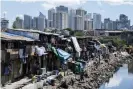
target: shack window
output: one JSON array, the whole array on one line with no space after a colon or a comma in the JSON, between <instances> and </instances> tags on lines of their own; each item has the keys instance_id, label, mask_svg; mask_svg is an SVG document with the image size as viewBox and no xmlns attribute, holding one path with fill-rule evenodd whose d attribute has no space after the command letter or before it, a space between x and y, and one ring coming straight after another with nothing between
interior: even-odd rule
<instances>
[{"instance_id":1,"label":"shack window","mask_svg":"<svg viewBox=\"0 0 133 89\"><path fill-rule=\"evenodd\" d=\"M11 41L9 44L8 42L8 47L6 48L10 49L14 48L14 45Z\"/></svg>"}]
</instances>

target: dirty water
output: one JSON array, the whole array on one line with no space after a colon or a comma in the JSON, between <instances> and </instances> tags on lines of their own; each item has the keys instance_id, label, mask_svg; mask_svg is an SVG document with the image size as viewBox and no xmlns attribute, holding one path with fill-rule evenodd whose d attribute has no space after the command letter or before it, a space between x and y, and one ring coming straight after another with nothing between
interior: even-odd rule
<instances>
[{"instance_id":1,"label":"dirty water","mask_svg":"<svg viewBox=\"0 0 133 89\"><path fill-rule=\"evenodd\" d=\"M115 73L114 74L112 78L111 77L108 83L106 83L102 84L100 88L98 89L133 89L133 61L132 61L128 64L124 64L122 68L121 66L118 71Z\"/></svg>"}]
</instances>

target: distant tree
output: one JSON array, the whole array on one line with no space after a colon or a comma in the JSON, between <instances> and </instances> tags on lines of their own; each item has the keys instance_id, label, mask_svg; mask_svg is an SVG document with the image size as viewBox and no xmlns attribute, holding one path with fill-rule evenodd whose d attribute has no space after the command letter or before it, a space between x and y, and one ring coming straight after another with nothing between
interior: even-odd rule
<instances>
[{"instance_id":1,"label":"distant tree","mask_svg":"<svg viewBox=\"0 0 133 89\"><path fill-rule=\"evenodd\" d=\"M126 41L123 40L119 38L115 39L113 39L113 42L114 46L118 47L126 45Z\"/></svg>"},{"instance_id":2,"label":"distant tree","mask_svg":"<svg viewBox=\"0 0 133 89\"><path fill-rule=\"evenodd\" d=\"M12 28L16 29L17 28L15 24L17 20L18 21L20 18L21 17L16 17L15 21L13 23Z\"/></svg>"},{"instance_id":3,"label":"distant tree","mask_svg":"<svg viewBox=\"0 0 133 89\"><path fill-rule=\"evenodd\" d=\"M75 34L73 35L78 36L84 36L84 33L82 32L75 32Z\"/></svg>"},{"instance_id":4,"label":"distant tree","mask_svg":"<svg viewBox=\"0 0 133 89\"><path fill-rule=\"evenodd\" d=\"M67 29L62 29L65 30L70 31L71 33L72 29L70 28L65 28Z\"/></svg>"},{"instance_id":5,"label":"distant tree","mask_svg":"<svg viewBox=\"0 0 133 89\"><path fill-rule=\"evenodd\" d=\"M73 36L74 35L74 31L71 31L70 34L71 35Z\"/></svg>"},{"instance_id":6,"label":"distant tree","mask_svg":"<svg viewBox=\"0 0 133 89\"><path fill-rule=\"evenodd\" d=\"M16 21L18 21L20 18L21 17L16 17Z\"/></svg>"},{"instance_id":7,"label":"distant tree","mask_svg":"<svg viewBox=\"0 0 133 89\"><path fill-rule=\"evenodd\" d=\"M17 21L14 21L12 27L12 28L16 29L16 27L15 22Z\"/></svg>"},{"instance_id":8,"label":"distant tree","mask_svg":"<svg viewBox=\"0 0 133 89\"><path fill-rule=\"evenodd\" d=\"M44 32L47 31L46 27L45 29L44 27Z\"/></svg>"},{"instance_id":9,"label":"distant tree","mask_svg":"<svg viewBox=\"0 0 133 89\"><path fill-rule=\"evenodd\" d=\"M56 28L54 32L55 32L56 34L57 30Z\"/></svg>"}]
</instances>

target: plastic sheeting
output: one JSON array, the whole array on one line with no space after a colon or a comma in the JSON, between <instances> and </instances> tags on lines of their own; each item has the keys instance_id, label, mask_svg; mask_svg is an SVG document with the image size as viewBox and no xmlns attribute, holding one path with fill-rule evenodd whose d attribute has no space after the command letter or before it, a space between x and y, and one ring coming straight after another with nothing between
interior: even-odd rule
<instances>
[{"instance_id":1,"label":"plastic sheeting","mask_svg":"<svg viewBox=\"0 0 133 89\"><path fill-rule=\"evenodd\" d=\"M57 51L58 55L61 59L65 61L66 60L70 57L70 54L61 49L58 48Z\"/></svg>"},{"instance_id":2,"label":"plastic sheeting","mask_svg":"<svg viewBox=\"0 0 133 89\"><path fill-rule=\"evenodd\" d=\"M105 44L101 44L100 46L102 47L106 47Z\"/></svg>"},{"instance_id":3,"label":"plastic sheeting","mask_svg":"<svg viewBox=\"0 0 133 89\"><path fill-rule=\"evenodd\" d=\"M80 57L81 48L80 47L76 37L71 37L74 47L77 53L78 53L77 56Z\"/></svg>"},{"instance_id":4,"label":"plastic sheeting","mask_svg":"<svg viewBox=\"0 0 133 89\"><path fill-rule=\"evenodd\" d=\"M51 48L53 52L54 52L57 57L58 55L58 54L55 48L56 47L53 47Z\"/></svg>"},{"instance_id":5,"label":"plastic sheeting","mask_svg":"<svg viewBox=\"0 0 133 89\"><path fill-rule=\"evenodd\" d=\"M71 37L72 39L72 41L74 45L76 51L79 52L81 51L81 49L77 40L76 37Z\"/></svg>"},{"instance_id":6,"label":"plastic sheeting","mask_svg":"<svg viewBox=\"0 0 133 89\"><path fill-rule=\"evenodd\" d=\"M94 47L98 50L100 50L100 45L96 45L95 43Z\"/></svg>"}]
</instances>

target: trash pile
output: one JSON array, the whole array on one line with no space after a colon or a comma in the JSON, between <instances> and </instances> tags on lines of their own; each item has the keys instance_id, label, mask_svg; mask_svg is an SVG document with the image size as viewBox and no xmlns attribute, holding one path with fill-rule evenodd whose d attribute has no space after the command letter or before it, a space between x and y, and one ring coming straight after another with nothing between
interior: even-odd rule
<instances>
[{"instance_id":1,"label":"trash pile","mask_svg":"<svg viewBox=\"0 0 133 89\"><path fill-rule=\"evenodd\" d=\"M122 64L126 62L127 63L131 61L131 59L133 59L131 56L123 54L124 53L119 54L118 56L118 53L116 58L114 54L112 54L110 55L110 59L114 59L112 60L104 60L100 61L100 64L98 64L98 62L94 60L93 62L92 60L90 64L89 62L85 69L85 71L83 75L83 80L81 76L82 75L76 75L72 74L68 76L64 77L64 78L60 83L60 85L56 88L59 89L57 88L61 89L65 89L63 88L68 89L98 89L100 86L101 85L105 82L108 82L110 77L113 77L114 72L116 72L119 68L120 66L121 68Z\"/></svg>"},{"instance_id":2,"label":"trash pile","mask_svg":"<svg viewBox=\"0 0 133 89\"><path fill-rule=\"evenodd\" d=\"M65 71L65 73L63 72L55 71L47 73L47 75L43 75L40 79L39 76L36 76L36 81L35 81L31 84L29 84L21 89L28 89L32 87L32 88L36 89L40 88L47 89L98 89L104 82L108 82L110 77L113 77L114 72L115 72L121 67L123 63L127 63L131 61L133 58L131 56L124 52L120 53L121 54L115 53L109 55L111 60L101 60L100 63L96 60L92 60L88 63L86 65L84 69L84 72L78 73L74 73L70 70ZM116 54L118 55L116 56L115 54Z\"/></svg>"}]
</instances>

